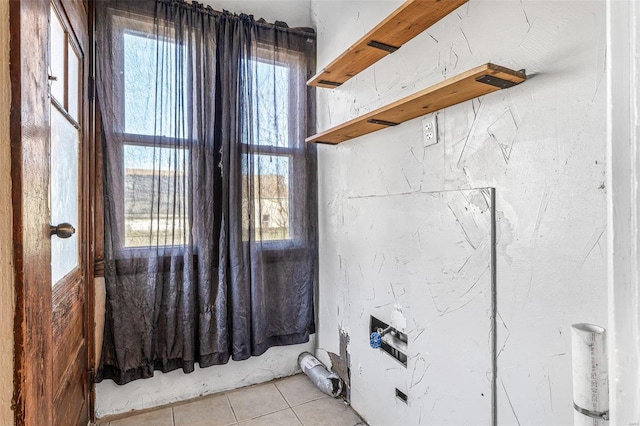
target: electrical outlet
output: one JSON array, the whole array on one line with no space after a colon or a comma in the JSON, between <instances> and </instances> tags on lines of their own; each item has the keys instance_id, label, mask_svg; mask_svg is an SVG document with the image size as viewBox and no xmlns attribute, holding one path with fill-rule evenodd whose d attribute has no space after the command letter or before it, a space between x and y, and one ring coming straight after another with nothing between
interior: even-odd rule
<instances>
[{"instance_id":1,"label":"electrical outlet","mask_svg":"<svg viewBox=\"0 0 640 426\"><path fill-rule=\"evenodd\" d=\"M437 120L436 114L431 114L431 115L424 117L422 121L423 137L424 146L427 147L438 143Z\"/></svg>"},{"instance_id":2,"label":"electrical outlet","mask_svg":"<svg viewBox=\"0 0 640 426\"><path fill-rule=\"evenodd\" d=\"M406 404L408 404L408 398L407 394L401 391L397 388L395 390L396 397L401 401Z\"/></svg>"}]
</instances>

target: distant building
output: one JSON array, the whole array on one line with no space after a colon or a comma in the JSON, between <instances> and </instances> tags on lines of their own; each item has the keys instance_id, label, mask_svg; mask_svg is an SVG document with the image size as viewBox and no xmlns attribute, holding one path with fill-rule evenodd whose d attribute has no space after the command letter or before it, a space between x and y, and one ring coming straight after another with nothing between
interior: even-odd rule
<instances>
[{"instance_id":1,"label":"distant building","mask_svg":"<svg viewBox=\"0 0 640 426\"><path fill-rule=\"evenodd\" d=\"M132 247L154 244L169 245L184 244L188 227L188 205L185 189L188 184L188 176L185 172L167 171L156 171L145 169L126 169L124 183L125 246ZM256 240L281 240L290 238L289 183L286 176L278 175L264 175L254 178L253 194L243 197L243 210L250 212L253 219L253 229ZM243 233L244 238L249 239L248 214L246 214ZM249 190L248 177L244 175L242 183L246 195Z\"/></svg>"}]
</instances>

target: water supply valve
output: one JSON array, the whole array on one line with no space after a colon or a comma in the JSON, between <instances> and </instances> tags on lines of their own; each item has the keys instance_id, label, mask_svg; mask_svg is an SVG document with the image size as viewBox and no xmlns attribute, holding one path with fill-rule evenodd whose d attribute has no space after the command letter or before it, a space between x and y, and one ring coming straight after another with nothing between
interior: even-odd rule
<instances>
[{"instance_id":1,"label":"water supply valve","mask_svg":"<svg viewBox=\"0 0 640 426\"><path fill-rule=\"evenodd\" d=\"M370 340L370 347L374 349L378 349L381 348L382 342L382 336L383 336L388 333L392 330L392 329L391 325L385 329L379 328L375 331L371 333Z\"/></svg>"},{"instance_id":2,"label":"water supply valve","mask_svg":"<svg viewBox=\"0 0 640 426\"><path fill-rule=\"evenodd\" d=\"M369 327L370 337L370 347L374 349L379 349L392 357L400 363L406 368L407 364L408 354L407 342L408 342L407 334L372 316Z\"/></svg>"}]
</instances>

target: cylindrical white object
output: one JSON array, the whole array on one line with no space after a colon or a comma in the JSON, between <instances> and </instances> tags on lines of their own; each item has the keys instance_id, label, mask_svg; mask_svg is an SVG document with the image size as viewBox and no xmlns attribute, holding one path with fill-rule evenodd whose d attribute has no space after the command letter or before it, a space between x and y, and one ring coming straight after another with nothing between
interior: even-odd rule
<instances>
[{"instance_id":1,"label":"cylindrical white object","mask_svg":"<svg viewBox=\"0 0 640 426\"><path fill-rule=\"evenodd\" d=\"M574 425L579 426L585 425L594 426L605 425L609 423L602 417L606 414L608 419L609 401L606 338L606 330L598 326L580 323L572 325L571 335L572 345L573 393L574 409Z\"/></svg>"},{"instance_id":2,"label":"cylindrical white object","mask_svg":"<svg viewBox=\"0 0 640 426\"><path fill-rule=\"evenodd\" d=\"M302 352L298 358L298 362L302 370L322 392L335 398L339 397L342 393L343 387L342 380L335 372L329 372L323 364L309 352Z\"/></svg>"}]
</instances>

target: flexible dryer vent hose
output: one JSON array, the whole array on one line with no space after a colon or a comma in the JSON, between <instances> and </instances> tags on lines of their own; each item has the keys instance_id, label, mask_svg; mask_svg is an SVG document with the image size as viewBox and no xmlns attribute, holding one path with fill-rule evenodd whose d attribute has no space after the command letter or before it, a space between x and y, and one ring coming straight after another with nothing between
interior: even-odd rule
<instances>
[{"instance_id":1,"label":"flexible dryer vent hose","mask_svg":"<svg viewBox=\"0 0 640 426\"><path fill-rule=\"evenodd\" d=\"M337 374L333 372L329 372L323 364L309 352L302 352L298 358L298 362L302 370L322 392L335 398L341 395L343 387L343 382Z\"/></svg>"}]
</instances>

